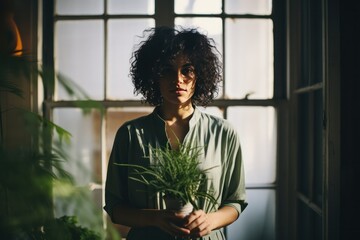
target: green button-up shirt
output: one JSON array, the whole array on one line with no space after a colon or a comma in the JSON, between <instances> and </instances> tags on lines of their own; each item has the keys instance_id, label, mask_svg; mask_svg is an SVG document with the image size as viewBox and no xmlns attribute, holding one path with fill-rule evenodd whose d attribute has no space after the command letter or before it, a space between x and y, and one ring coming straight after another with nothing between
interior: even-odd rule
<instances>
[{"instance_id":1,"label":"green button-up shirt","mask_svg":"<svg viewBox=\"0 0 360 240\"><path fill-rule=\"evenodd\" d=\"M120 127L116 135L109 161L107 175L105 191L105 209L111 218L114 206L120 203L125 203L140 209L164 209L163 199L160 194L155 194L145 185L128 179L128 169L113 163L126 163L147 166L153 162L148 150L155 147L167 147L168 141L165 130L165 123L157 113L157 107L151 114L127 122ZM244 210L247 204L245 201L245 191L244 170L239 137L235 129L230 125L228 121L202 112L195 106L195 110L189 122L189 130L184 139L182 144L201 147L202 151L199 167L205 169L211 168L207 173L208 180L206 188L212 191L216 199L218 199L218 206L232 206L240 213ZM153 228L134 228L128 235L128 240L137 239L173 239L164 234L160 230ZM213 240L225 239L221 231L217 230L202 239ZM207 202L202 202L202 209L207 209ZM155 238L150 237L153 232Z\"/></svg>"}]
</instances>

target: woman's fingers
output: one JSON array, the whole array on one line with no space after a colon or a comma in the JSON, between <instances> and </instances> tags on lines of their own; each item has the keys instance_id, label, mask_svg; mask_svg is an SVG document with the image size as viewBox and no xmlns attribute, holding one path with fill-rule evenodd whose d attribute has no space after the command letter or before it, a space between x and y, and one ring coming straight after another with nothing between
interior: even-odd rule
<instances>
[{"instance_id":1,"label":"woman's fingers","mask_svg":"<svg viewBox=\"0 0 360 240\"><path fill-rule=\"evenodd\" d=\"M210 233L212 229L211 228L211 223L208 218L208 216L203 210L199 210L192 213L187 217L185 227L190 230L191 235L197 237L201 237L206 235Z\"/></svg>"},{"instance_id":2,"label":"woman's fingers","mask_svg":"<svg viewBox=\"0 0 360 240\"><path fill-rule=\"evenodd\" d=\"M162 211L161 214L160 218L158 222L158 226L159 228L173 236L187 236L190 234L190 230L183 226L184 220L184 216L183 216L171 211Z\"/></svg>"}]
</instances>

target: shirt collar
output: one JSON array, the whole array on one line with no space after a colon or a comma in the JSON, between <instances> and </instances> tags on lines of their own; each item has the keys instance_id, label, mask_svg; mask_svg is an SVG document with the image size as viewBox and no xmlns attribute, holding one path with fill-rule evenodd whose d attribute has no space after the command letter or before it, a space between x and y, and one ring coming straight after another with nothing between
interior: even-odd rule
<instances>
[{"instance_id":1,"label":"shirt collar","mask_svg":"<svg viewBox=\"0 0 360 240\"><path fill-rule=\"evenodd\" d=\"M194 111L192 116L189 122L189 128L190 128L194 127L200 118L201 113L197 106L194 105Z\"/></svg>"},{"instance_id":2,"label":"shirt collar","mask_svg":"<svg viewBox=\"0 0 360 240\"><path fill-rule=\"evenodd\" d=\"M194 111L189 121L189 127L190 129L195 126L198 121L200 118L201 112L198 107L194 105ZM161 126L164 126L165 124L164 120L160 117L158 113L159 111L159 107L155 107L152 113L154 117L156 120L157 124L161 123Z\"/></svg>"}]
</instances>

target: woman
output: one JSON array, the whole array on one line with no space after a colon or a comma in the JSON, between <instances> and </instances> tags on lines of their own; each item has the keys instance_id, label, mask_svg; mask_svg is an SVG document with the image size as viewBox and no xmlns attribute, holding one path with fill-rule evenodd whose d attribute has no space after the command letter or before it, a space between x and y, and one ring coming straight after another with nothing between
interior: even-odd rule
<instances>
[{"instance_id":1,"label":"woman","mask_svg":"<svg viewBox=\"0 0 360 240\"><path fill-rule=\"evenodd\" d=\"M221 77L221 64L218 59L216 49L211 39L194 29L187 29L177 30L166 27L157 27L144 32L149 34L147 39L140 43L139 47L132 57L131 74L135 88L135 93L142 94L144 101L154 106L154 111L147 116L132 120L122 125L117 132L109 161L105 192L105 209L111 218L113 222L131 227L127 239L173 239L177 236L195 239L225 239L222 228L234 222L246 206L244 172L239 138L236 132L226 120L209 115L200 111L197 106L206 106L216 95ZM186 217L168 210L164 210L161 197L153 194L145 186L128 179L127 171L113 163L147 164L143 156L149 156L148 147L165 147L168 143L172 149L178 149L180 143L189 144L193 146L205 146L202 167L211 166L218 166L207 173L210 180L206 187L211 190L218 201L219 208L211 212L196 210Z\"/></svg>"}]
</instances>

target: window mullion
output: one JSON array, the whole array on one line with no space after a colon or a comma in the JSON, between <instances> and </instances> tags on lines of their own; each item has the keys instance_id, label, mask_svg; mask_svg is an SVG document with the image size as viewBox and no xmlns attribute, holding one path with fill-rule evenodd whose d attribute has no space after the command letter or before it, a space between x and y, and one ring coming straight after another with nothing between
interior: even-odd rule
<instances>
[{"instance_id":1,"label":"window mullion","mask_svg":"<svg viewBox=\"0 0 360 240\"><path fill-rule=\"evenodd\" d=\"M155 0L155 16L156 26L170 26L170 27L174 26L175 15L174 12L174 0Z\"/></svg>"},{"instance_id":2,"label":"window mullion","mask_svg":"<svg viewBox=\"0 0 360 240\"><path fill-rule=\"evenodd\" d=\"M55 25L53 20L54 16L54 0L50 0L48 1L43 1L43 22L42 20L43 28L43 47L42 52L43 70L44 72L43 77L44 77L43 81L55 83L54 57L54 25ZM55 84L45 84L44 87L44 100L53 100L54 96L54 88ZM44 116L48 115L44 112ZM43 109L46 111L46 108Z\"/></svg>"},{"instance_id":3,"label":"window mullion","mask_svg":"<svg viewBox=\"0 0 360 240\"><path fill-rule=\"evenodd\" d=\"M283 21L284 18L285 8L286 5L284 0L279 1L272 1L273 6L273 10L271 15L273 20L274 54L274 94L273 98L278 99L284 99L288 98L287 88L286 84L285 75L285 65L286 67L285 58L286 52L284 46L286 45L285 32L285 21Z\"/></svg>"}]
</instances>

